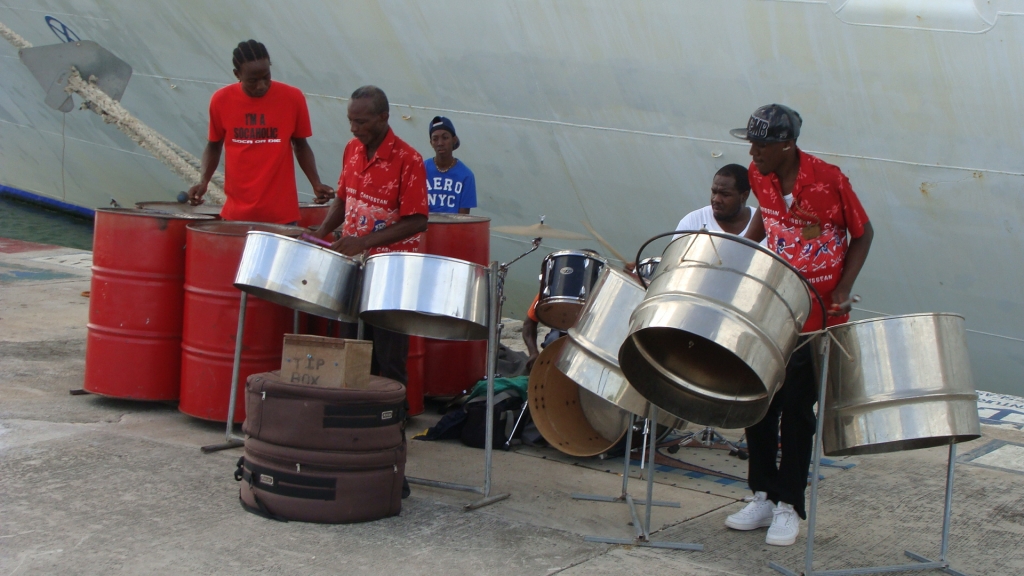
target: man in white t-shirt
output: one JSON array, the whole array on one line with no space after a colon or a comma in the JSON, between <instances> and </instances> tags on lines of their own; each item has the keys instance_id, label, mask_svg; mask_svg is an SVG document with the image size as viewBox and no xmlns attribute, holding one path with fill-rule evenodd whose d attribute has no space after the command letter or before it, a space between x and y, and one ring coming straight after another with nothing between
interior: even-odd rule
<instances>
[{"instance_id":1,"label":"man in white t-shirt","mask_svg":"<svg viewBox=\"0 0 1024 576\"><path fill-rule=\"evenodd\" d=\"M737 164L729 164L719 169L712 182L710 205L688 213L677 225L677 230L699 230L703 228L715 232L723 232L743 236L746 232L752 217L752 208L745 206L750 193L750 187L747 168Z\"/></svg>"}]
</instances>

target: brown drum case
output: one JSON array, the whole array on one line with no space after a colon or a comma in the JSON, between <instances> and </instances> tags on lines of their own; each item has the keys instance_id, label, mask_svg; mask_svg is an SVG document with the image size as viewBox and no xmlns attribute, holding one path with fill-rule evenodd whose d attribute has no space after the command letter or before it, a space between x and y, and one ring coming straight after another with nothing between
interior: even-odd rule
<instances>
[{"instance_id":1,"label":"brown drum case","mask_svg":"<svg viewBox=\"0 0 1024 576\"><path fill-rule=\"evenodd\" d=\"M402 488L406 459L406 446L404 439L398 447L371 452L317 451L277 446L249 438L245 442L245 455L239 462L235 477L241 481L240 500L249 510L272 518L320 523L345 523L369 521L400 514Z\"/></svg>"},{"instance_id":2,"label":"brown drum case","mask_svg":"<svg viewBox=\"0 0 1024 576\"><path fill-rule=\"evenodd\" d=\"M309 450L330 450L360 452L392 449L404 443L402 426L405 416L405 388L400 382L372 375L366 385L367 389L341 389L284 383L273 373L262 373L249 376L246 387L246 418L242 430L249 438L277 445Z\"/></svg>"}]
</instances>

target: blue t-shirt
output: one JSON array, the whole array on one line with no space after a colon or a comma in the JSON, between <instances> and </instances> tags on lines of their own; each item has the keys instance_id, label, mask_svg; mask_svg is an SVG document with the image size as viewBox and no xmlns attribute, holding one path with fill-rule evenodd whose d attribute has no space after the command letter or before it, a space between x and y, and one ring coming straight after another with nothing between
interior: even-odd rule
<instances>
[{"instance_id":1,"label":"blue t-shirt","mask_svg":"<svg viewBox=\"0 0 1024 576\"><path fill-rule=\"evenodd\" d=\"M461 160L456 162L454 166L444 173L438 171L434 158L429 158L425 162L427 177L427 193L430 212L441 213L458 213L461 208L473 208L477 206L476 199L475 178L472 172Z\"/></svg>"}]
</instances>

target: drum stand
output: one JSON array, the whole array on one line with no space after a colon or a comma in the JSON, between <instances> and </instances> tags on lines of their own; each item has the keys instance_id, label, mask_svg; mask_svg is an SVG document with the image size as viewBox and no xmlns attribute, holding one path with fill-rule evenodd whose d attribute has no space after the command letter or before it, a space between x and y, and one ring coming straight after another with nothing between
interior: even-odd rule
<instances>
[{"instance_id":1,"label":"drum stand","mask_svg":"<svg viewBox=\"0 0 1024 576\"><path fill-rule=\"evenodd\" d=\"M508 498L510 493L490 495L491 487L493 441L494 385L498 347L500 339L500 313L503 297L503 283L505 274L510 263L499 266L497 262L492 262L490 267L489 292L490 304L489 308L487 352L487 378L486 413L490 416L486 419L485 438L485 448L484 483L483 487L410 477L405 477L409 483L437 488L470 492L481 494L483 498L465 506L465 510L474 510ZM538 238L532 250L523 255L529 254L539 246Z\"/></svg>"},{"instance_id":2,"label":"drum stand","mask_svg":"<svg viewBox=\"0 0 1024 576\"><path fill-rule=\"evenodd\" d=\"M236 342L233 363L231 383L229 393L229 404L226 422L225 442L201 447L201 452L208 453L244 446L244 437L234 433L234 416L238 392L238 384L240 373L240 363L243 346L244 329L248 294L241 290L238 325L236 335ZM299 334L299 311L294 309L293 322L293 333Z\"/></svg>"},{"instance_id":3,"label":"drum stand","mask_svg":"<svg viewBox=\"0 0 1024 576\"><path fill-rule=\"evenodd\" d=\"M604 537L600 536L585 536L583 541L611 544L628 545L666 549L703 551L704 546L700 544L659 541L651 541L650 536L651 510L653 506L680 508L680 503L652 500L653 494L654 455L656 449L656 432L657 406L651 405L650 417L647 421L644 446L649 445L649 456L647 460L647 488L646 501L641 504L646 505L644 524L640 522L634 499L628 492L628 486L632 446L632 437L635 415L630 414L629 425L627 429L624 462L622 493L617 497L577 493L571 495L572 499L606 502L623 502L628 505L636 535L633 539Z\"/></svg>"},{"instance_id":4,"label":"drum stand","mask_svg":"<svg viewBox=\"0 0 1024 576\"><path fill-rule=\"evenodd\" d=\"M769 567L787 576L846 576L894 572L936 570L955 576L966 576L951 568L947 559L956 450L956 444L951 441L948 459L944 510L939 560L935 561L909 551L905 551L906 556L918 563L873 567L817 571L813 571L814 536L815 532L819 478L822 453L823 413L823 400L826 394L827 376L831 339L826 333L824 340L822 356L816 431L812 457L813 467L810 506L808 510L808 526L806 540L805 567L803 572L795 572L773 562L769 562Z\"/></svg>"}]
</instances>

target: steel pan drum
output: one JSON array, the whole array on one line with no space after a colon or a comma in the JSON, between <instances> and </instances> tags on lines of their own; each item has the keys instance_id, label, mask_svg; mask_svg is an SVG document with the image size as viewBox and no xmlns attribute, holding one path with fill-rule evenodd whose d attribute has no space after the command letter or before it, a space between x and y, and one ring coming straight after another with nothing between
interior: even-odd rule
<instances>
[{"instance_id":1,"label":"steel pan drum","mask_svg":"<svg viewBox=\"0 0 1024 576\"><path fill-rule=\"evenodd\" d=\"M643 301L645 290L631 277L610 267L605 267L602 271L576 325L569 330L569 338L556 365L559 370L582 387L623 409L643 417L648 417L650 403L631 386L619 369L617 353L629 330L629 318L633 310ZM682 420L663 410L659 410L658 423L671 428L678 428L683 424Z\"/></svg>"},{"instance_id":2,"label":"steel pan drum","mask_svg":"<svg viewBox=\"0 0 1024 576\"><path fill-rule=\"evenodd\" d=\"M328 249L269 232L253 231L247 234L244 251L234 282L234 287L265 300L321 317L352 322L357 321L357 308L361 277L360 265L355 260Z\"/></svg>"},{"instance_id":3,"label":"steel pan drum","mask_svg":"<svg viewBox=\"0 0 1024 576\"><path fill-rule=\"evenodd\" d=\"M977 399L970 368L963 317L952 314L915 314L848 323L829 329L839 345L833 344L829 357L828 384L824 405L823 440L824 452L829 455L871 454L932 447L977 439L980 433Z\"/></svg>"},{"instance_id":4,"label":"steel pan drum","mask_svg":"<svg viewBox=\"0 0 1024 576\"><path fill-rule=\"evenodd\" d=\"M662 259L661 257L653 257L642 260L637 264L636 271L639 276L649 283L653 277Z\"/></svg>"},{"instance_id":5,"label":"steel pan drum","mask_svg":"<svg viewBox=\"0 0 1024 576\"><path fill-rule=\"evenodd\" d=\"M386 253L372 256L366 260L360 306L360 317L369 324L400 333L447 340L482 340L488 338L489 290L490 270L484 266L456 259L432 255L409 253Z\"/></svg>"},{"instance_id":6,"label":"steel pan drum","mask_svg":"<svg viewBox=\"0 0 1024 576\"><path fill-rule=\"evenodd\" d=\"M562 337L545 348L538 357L530 374L528 389L528 398L530 413L540 433L553 447L566 454L581 457L590 457L609 451L625 437L629 423L629 413L582 388L555 367L555 361L561 354L568 337Z\"/></svg>"},{"instance_id":7,"label":"steel pan drum","mask_svg":"<svg viewBox=\"0 0 1024 576\"><path fill-rule=\"evenodd\" d=\"M176 214L197 214L215 216L219 217L223 205L205 203L195 206L189 204L170 201L148 201L135 203L137 208L149 211Z\"/></svg>"},{"instance_id":8,"label":"steel pan drum","mask_svg":"<svg viewBox=\"0 0 1024 576\"><path fill-rule=\"evenodd\" d=\"M763 418L775 393L784 381L786 364L809 312L811 300L801 276L771 252L736 239L700 233L685 235L671 242L642 302L631 317L629 334L617 354L622 372L637 391L660 408L696 424L729 428L752 426Z\"/></svg>"}]
</instances>

